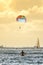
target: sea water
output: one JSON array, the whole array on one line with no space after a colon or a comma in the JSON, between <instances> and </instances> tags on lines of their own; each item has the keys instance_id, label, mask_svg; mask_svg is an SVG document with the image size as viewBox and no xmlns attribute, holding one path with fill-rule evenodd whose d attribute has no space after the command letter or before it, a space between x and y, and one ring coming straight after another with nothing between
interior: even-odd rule
<instances>
[{"instance_id":1,"label":"sea water","mask_svg":"<svg viewBox=\"0 0 43 65\"><path fill-rule=\"evenodd\" d=\"M43 49L15 49L17 50L13 49L12 51L15 53L1 53L0 54L0 65L43 65ZM20 56L22 55L20 54L22 50L26 53L25 54L24 56ZM9 52L9 50L6 50L6 52ZM5 50L3 51L5 52ZM10 50L10 51L11 51L11 50Z\"/></svg>"}]
</instances>

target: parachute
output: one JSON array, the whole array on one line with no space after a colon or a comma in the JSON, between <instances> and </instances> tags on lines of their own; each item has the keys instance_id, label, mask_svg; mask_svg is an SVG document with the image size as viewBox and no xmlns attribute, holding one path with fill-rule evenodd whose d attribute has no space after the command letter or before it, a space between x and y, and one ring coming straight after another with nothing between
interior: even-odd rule
<instances>
[{"instance_id":1,"label":"parachute","mask_svg":"<svg viewBox=\"0 0 43 65\"><path fill-rule=\"evenodd\" d=\"M16 21L19 22L20 22L20 24L27 22L26 21L26 17L23 15L19 15L18 17L17 15ZM23 27L20 25L19 28L20 29Z\"/></svg>"},{"instance_id":2,"label":"parachute","mask_svg":"<svg viewBox=\"0 0 43 65\"><path fill-rule=\"evenodd\" d=\"M26 22L26 17L23 15L19 15L18 17L17 15L16 21L21 22Z\"/></svg>"}]
</instances>

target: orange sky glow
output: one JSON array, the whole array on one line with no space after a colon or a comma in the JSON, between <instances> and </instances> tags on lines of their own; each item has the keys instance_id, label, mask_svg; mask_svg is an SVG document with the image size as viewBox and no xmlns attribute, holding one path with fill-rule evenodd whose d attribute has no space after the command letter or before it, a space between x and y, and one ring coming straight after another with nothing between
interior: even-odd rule
<instances>
[{"instance_id":1,"label":"orange sky glow","mask_svg":"<svg viewBox=\"0 0 43 65\"><path fill-rule=\"evenodd\" d=\"M40 42L40 46L43 46L43 0L36 0L38 1L34 0L0 0L0 45L6 46L9 47L28 47L36 45L37 41L37 38L39 38ZM16 19L16 17L19 15L24 15L25 16L27 20L26 23L17 22ZM21 29L18 28L21 26Z\"/></svg>"}]
</instances>

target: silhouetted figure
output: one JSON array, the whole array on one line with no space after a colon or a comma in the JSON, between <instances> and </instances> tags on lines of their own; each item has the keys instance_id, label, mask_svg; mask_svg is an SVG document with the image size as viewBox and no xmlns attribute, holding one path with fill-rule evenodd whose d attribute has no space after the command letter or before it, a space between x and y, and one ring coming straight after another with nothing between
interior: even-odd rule
<instances>
[{"instance_id":1,"label":"silhouetted figure","mask_svg":"<svg viewBox=\"0 0 43 65\"><path fill-rule=\"evenodd\" d=\"M23 55L25 54L23 50L22 49L21 56L25 56Z\"/></svg>"},{"instance_id":2,"label":"silhouetted figure","mask_svg":"<svg viewBox=\"0 0 43 65\"><path fill-rule=\"evenodd\" d=\"M18 28L21 29L21 26Z\"/></svg>"}]
</instances>

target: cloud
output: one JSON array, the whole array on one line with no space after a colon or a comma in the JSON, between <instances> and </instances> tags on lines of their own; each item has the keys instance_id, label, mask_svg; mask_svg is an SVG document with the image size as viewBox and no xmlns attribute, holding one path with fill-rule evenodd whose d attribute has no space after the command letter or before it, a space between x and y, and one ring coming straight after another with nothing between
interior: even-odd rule
<instances>
[{"instance_id":1,"label":"cloud","mask_svg":"<svg viewBox=\"0 0 43 65\"><path fill-rule=\"evenodd\" d=\"M5 6L4 8L5 4L1 2L0 3L0 12L6 11L5 10Z\"/></svg>"},{"instance_id":2,"label":"cloud","mask_svg":"<svg viewBox=\"0 0 43 65\"><path fill-rule=\"evenodd\" d=\"M13 24L16 24L14 22L16 22L16 18L18 15L25 15L27 19L28 26L27 24L24 25L24 29L26 29L25 26L27 26L27 31L29 27L29 30L37 30L38 31L38 30L41 30L42 31L43 29L42 28L43 27L43 6L41 6L39 7L39 6L35 5L34 6L27 9L27 10L15 11L13 9L10 9L10 7L6 9L5 10L3 9L4 11L2 11L0 10L0 25L2 23L2 24L6 24L7 23L7 24L10 24L11 23L12 24L11 26L12 26L11 29L9 28L10 26L8 27L10 30L14 28L15 29L13 26ZM9 6L10 6L11 2L14 2L12 0L11 1L9 0L10 3L9 3ZM3 2L2 2L3 3ZM3 6L4 7L4 6ZM1 9L1 8L0 8ZM12 23L13 23L13 24ZM18 25L19 25L19 24ZM12 27L13 27L13 28ZM24 31L25 31L25 30Z\"/></svg>"},{"instance_id":3,"label":"cloud","mask_svg":"<svg viewBox=\"0 0 43 65\"><path fill-rule=\"evenodd\" d=\"M43 20L43 6L39 7L36 5L37 6L33 6L33 7L28 9L29 13L30 13L30 17L33 19L37 19L41 20L39 19Z\"/></svg>"},{"instance_id":4,"label":"cloud","mask_svg":"<svg viewBox=\"0 0 43 65\"><path fill-rule=\"evenodd\" d=\"M3 9L4 7L2 9L2 12L0 7L0 17L8 17L6 16L10 17L14 17L14 18L18 16L19 15L25 15L29 21L29 19L42 19L43 21L43 6L39 7L36 5L37 6L32 6L34 7L30 8L27 10L15 11L8 8L9 9L5 10ZM4 10L4 11L3 12L3 10Z\"/></svg>"},{"instance_id":5,"label":"cloud","mask_svg":"<svg viewBox=\"0 0 43 65\"><path fill-rule=\"evenodd\" d=\"M25 15L27 19L27 22L32 22L30 21L34 22L31 20L37 20L42 21L43 19L43 6L39 7L36 5L37 6L32 6L34 7L27 9L29 10L23 10L19 11L9 10L9 9L2 12L0 12L0 23L3 22L3 23L6 22L4 23L15 22L16 21L16 17L19 15Z\"/></svg>"}]
</instances>

